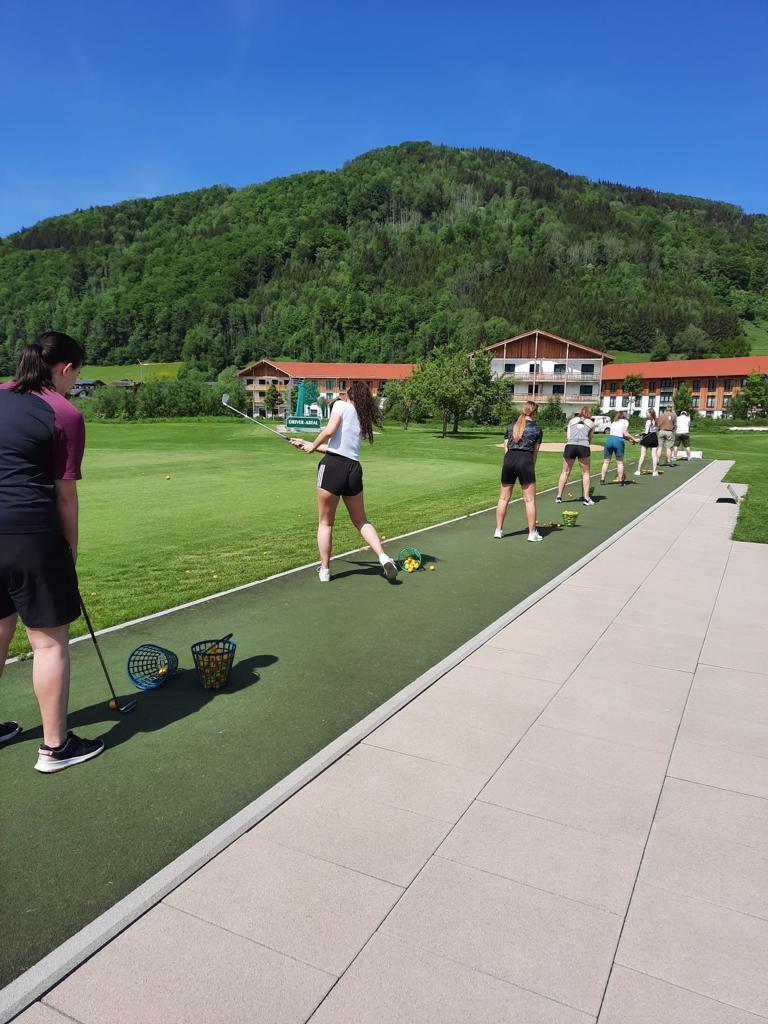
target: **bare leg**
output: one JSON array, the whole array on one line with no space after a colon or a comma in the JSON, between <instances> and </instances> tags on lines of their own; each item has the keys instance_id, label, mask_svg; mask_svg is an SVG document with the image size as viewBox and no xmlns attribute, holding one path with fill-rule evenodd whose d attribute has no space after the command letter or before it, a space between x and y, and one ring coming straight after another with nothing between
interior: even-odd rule
<instances>
[{"instance_id":1,"label":"bare leg","mask_svg":"<svg viewBox=\"0 0 768 1024\"><path fill-rule=\"evenodd\" d=\"M18 615L14 614L0 620L0 677L2 674L4 665L8 655L9 646L15 630Z\"/></svg>"},{"instance_id":2,"label":"bare leg","mask_svg":"<svg viewBox=\"0 0 768 1024\"><path fill-rule=\"evenodd\" d=\"M617 457L617 478L620 482L624 481L625 474L625 470L623 457L621 458Z\"/></svg>"},{"instance_id":3,"label":"bare leg","mask_svg":"<svg viewBox=\"0 0 768 1024\"><path fill-rule=\"evenodd\" d=\"M339 497L319 487L317 491L318 503L318 516L317 543L322 567L328 569L331 555L333 528Z\"/></svg>"},{"instance_id":4,"label":"bare leg","mask_svg":"<svg viewBox=\"0 0 768 1024\"><path fill-rule=\"evenodd\" d=\"M364 505L364 496L362 492L353 496L343 496L343 500L348 512L350 519L365 541L378 557L384 552L378 533L372 524L368 521Z\"/></svg>"},{"instance_id":5,"label":"bare leg","mask_svg":"<svg viewBox=\"0 0 768 1024\"><path fill-rule=\"evenodd\" d=\"M600 478L603 483L606 477L610 462L610 457L604 458L601 470Z\"/></svg>"},{"instance_id":6,"label":"bare leg","mask_svg":"<svg viewBox=\"0 0 768 1024\"><path fill-rule=\"evenodd\" d=\"M590 494L591 481L590 474L591 467L589 458L580 460L580 466L581 472L583 497L588 498Z\"/></svg>"},{"instance_id":7,"label":"bare leg","mask_svg":"<svg viewBox=\"0 0 768 1024\"><path fill-rule=\"evenodd\" d=\"M651 449L653 471L655 474L658 470L658 463L659 459L658 448Z\"/></svg>"},{"instance_id":8,"label":"bare leg","mask_svg":"<svg viewBox=\"0 0 768 1024\"><path fill-rule=\"evenodd\" d=\"M642 470L642 466L644 461L647 449L642 444L640 447L640 453L637 466L637 470L640 471Z\"/></svg>"},{"instance_id":9,"label":"bare leg","mask_svg":"<svg viewBox=\"0 0 768 1024\"><path fill-rule=\"evenodd\" d=\"M522 490L528 529L529 533L536 532L536 483L532 483L522 486Z\"/></svg>"},{"instance_id":10,"label":"bare leg","mask_svg":"<svg viewBox=\"0 0 768 1024\"><path fill-rule=\"evenodd\" d=\"M69 625L47 629L26 629L33 651L33 685L40 709L43 728L44 743L55 748L67 740L67 711L70 679L69 636Z\"/></svg>"},{"instance_id":11,"label":"bare leg","mask_svg":"<svg viewBox=\"0 0 768 1024\"><path fill-rule=\"evenodd\" d=\"M557 497L561 498L562 494L570 476L574 461L573 459L568 459L564 458L562 471L559 479L557 493Z\"/></svg>"},{"instance_id":12,"label":"bare leg","mask_svg":"<svg viewBox=\"0 0 768 1024\"><path fill-rule=\"evenodd\" d=\"M513 490L512 486L501 485L500 489L500 493L496 509L496 526L499 530L503 529L506 514Z\"/></svg>"}]
</instances>

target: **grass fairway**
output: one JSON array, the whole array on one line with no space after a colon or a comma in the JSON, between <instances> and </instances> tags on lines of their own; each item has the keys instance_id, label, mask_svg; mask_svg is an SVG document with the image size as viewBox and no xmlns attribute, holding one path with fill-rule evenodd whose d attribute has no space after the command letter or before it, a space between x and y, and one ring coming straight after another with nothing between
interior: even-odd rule
<instances>
[{"instance_id":1,"label":"grass fairway","mask_svg":"<svg viewBox=\"0 0 768 1024\"><path fill-rule=\"evenodd\" d=\"M128 379L141 382L157 379L176 379L180 368L183 364L179 362L160 362L141 365L137 363L122 365L104 365L84 364L79 374L80 379L96 379L107 383L117 380ZM5 377L0 377L0 382L11 378Z\"/></svg>"},{"instance_id":2,"label":"grass fairway","mask_svg":"<svg viewBox=\"0 0 768 1024\"><path fill-rule=\"evenodd\" d=\"M321 587L311 568L176 613L107 634L100 642L120 693L138 696L136 712L123 718L106 710L107 690L91 643L72 647L73 683L70 725L87 736L105 735L108 750L93 764L47 777L32 770L41 733L28 662L9 665L2 689L2 718L16 717L25 728L20 738L3 748L4 797L0 860L13 926L0 949L0 984L8 981L152 875L428 669L702 468L698 462L623 487L598 488L594 508L580 508L577 528L556 530L545 523L560 516L551 493L541 497L542 544L527 544L520 504L511 507L504 541L494 541L492 512L420 533L415 543L438 567L386 584L371 553L356 553L334 562L334 581ZM477 487L484 501L488 485L495 498L498 451L480 468L487 439L458 439L443 443L441 485L461 502L468 488ZM163 644L179 655L181 671L161 689L136 694L121 668L134 645L149 641ZM190 643L231 632L239 645L231 685L221 692L205 691L191 668ZM436 481L396 438L385 482L403 478L395 497L402 512L410 487L428 481L433 511L448 512ZM157 580L167 577L166 600L173 597L173 538L196 527L168 502L161 534L144 539L154 552ZM121 566L124 589L151 596L141 575L129 573L130 553L123 549ZM270 505L281 507L286 493L268 492L255 513L256 523ZM293 472L299 488L313 485L312 459ZM227 520L208 524L198 521L211 544ZM251 513L246 501L224 511L235 521ZM127 506L121 522L128 528L141 518ZM482 469L486 477L483 487L471 476ZM203 489L207 498L217 489L213 481Z\"/></svg>"}]
</instances>

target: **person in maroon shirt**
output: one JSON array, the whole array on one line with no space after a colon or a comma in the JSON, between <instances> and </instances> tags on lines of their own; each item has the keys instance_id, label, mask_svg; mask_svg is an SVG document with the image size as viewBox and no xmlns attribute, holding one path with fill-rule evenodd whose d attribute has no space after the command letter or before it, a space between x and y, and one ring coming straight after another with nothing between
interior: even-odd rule
<instances>
[{"instance_id":1,"label":"person in maroon shirt","mask_svg":"<svg viewBox=\"0 0 768 1024\"><path fill-rule=\"evenodd\" d=\"M69 626L80 614L78 584L75 567L78 543L78 506L77 485L86 441L82 414L64 397L74 384L85 357L81 345L66 334L48 331L23 350L14 381L0 386L0 673L6 659L18 616L23 621L33 652L33 685L41 712L43 739L35 768L42 773L56 772L98 756L104 749L103 740L85 740L66 730L70 678ZM0 743L9 742L22 731L17 722L0 723Z\"/></svg>"}]
</instances>

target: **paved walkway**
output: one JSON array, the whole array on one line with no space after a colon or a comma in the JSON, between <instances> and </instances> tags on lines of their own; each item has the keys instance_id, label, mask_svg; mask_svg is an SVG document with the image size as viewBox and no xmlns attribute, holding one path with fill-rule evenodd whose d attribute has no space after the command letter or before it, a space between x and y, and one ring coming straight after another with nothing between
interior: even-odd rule
<instances>
[{"instance_id":1,"label":"paved walkway","mask_svg":"<svg viewBox=\"0 0 768 1024\"><path fill-rule=\"evenodd\" d=\"M759 1024L768 1014L768 546L732 543L735 506L715 503L727 464L715 463L633 530L513 623L165 899L18 1019L26 1024L247 1024L590 1024Z\"/></svg>"}]
</instances>

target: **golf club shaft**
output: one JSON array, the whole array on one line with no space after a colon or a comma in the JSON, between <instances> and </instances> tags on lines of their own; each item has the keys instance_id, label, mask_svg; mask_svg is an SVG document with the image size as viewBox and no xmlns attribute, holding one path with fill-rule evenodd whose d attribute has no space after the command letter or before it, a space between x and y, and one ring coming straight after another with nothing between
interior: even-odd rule
<instances>
[{"instance_id":1,"label":"golf club shaft","mask_svg":"<svg viewBox=\"0 0 768 1024\"><path fill-rule=\"evenodd\" d=\"M257 419L246 414L238 410L228 403L226 402L221 403L231 411L270 432L281 439L289 441L291 440L285 435L261 422Z\"/></svg>"},{"instance_id":2,"label":"golf club shaft","mask_svg":"<svg viewBox=\"0 0 768 1024\"><path fill-rule=\"evenodd\" d=\"M113 698L117 701L117 696L110 678L109 673L100 649L92 624L81 595L79 595L80 606L100 662L106 679Z\"/></svg>"}]
</instances>

